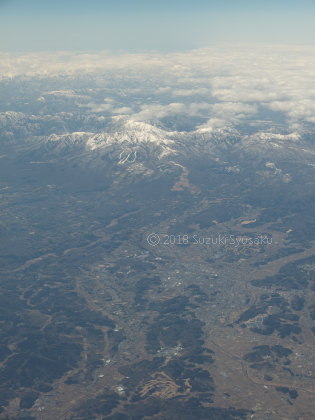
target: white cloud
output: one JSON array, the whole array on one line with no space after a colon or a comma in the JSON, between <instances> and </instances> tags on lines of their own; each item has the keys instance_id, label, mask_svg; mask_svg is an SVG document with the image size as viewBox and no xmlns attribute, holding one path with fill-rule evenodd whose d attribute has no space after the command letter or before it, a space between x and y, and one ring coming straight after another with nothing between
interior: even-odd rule
<instances>
[{"instance_id":1,"label":"white cloud","mask_svg":"<svg viewBox=\"0 0 315 420\"><path fill-rule=\"evenodd\" d=\"M180 96L185 97L189 96L202 95L209 95L210 93L210 89L202 87L198 87L200 88L186 89L176 89L171 92L172 94L172 96Z\"/></svg>"},{"instance_id":2,"label":"white cloud","mask_svg":"<svg viewBox=\"0 0 315 420\"><path fill-rule=\"evenodd\" d=\"M112 108L113 108L112 104L108 103L94 104L96 103L87 103L89 104L82 105L80 106L85 107L90 109L90 112L97 113L107 112L111 112Z\"/></svg>"},{"instance_id":3,"label":"white cloud","mask_svg":"<svg viewBox=\"0 0 315 420\"><path fill-rule=\"evenodd\" d=\"M73 77L92 76L95 87L115 86L114 93L126 98L126 102L119 100L119 105L108 100L100 105L96 99L90 99L86 106L92 113L126 114L137 120L157 119L174 115L201 116L209 121L202 126L208 127L233 124L249 116L259 119L260 110L268 112L268 118L272 120L272 112L281 112L286 119L291 128L297 128L304 123L315 123L315 78L313 69L315 68L315 46L279 46L249 45L240 47L223 46L178 53L125 54L115 55L106 51L89 54L67 52L26 54L0 53L0 79L29 78L52 78L67 75ZM76 97L75 91L67 90L40 92L39 97L47 95L72 96ZM200 102L195 100L190 104L190 96L200 95ZM169 96L169 103L165 104L165 96ZM161 104L161 94L164 98Z\"/></svg>"},{"instance_id":4,"label":"white cloud","mask_svg":"<svg viewBox=\"0 0 315 420\"><path fill-rule=\"evenodd\" d=\"M144 121L154 119L159 119L170 116L179 115L198 116L202 114L206 111L210 109L210 105L206 103L193 103L189 104L179 103L171 103L166 105L151 105L145 104L141 106L141 111L137 113L133 114L132 119L140 121Z\"/></svg>"},{"instance_id":5,"label":"white cloud","mask_svg":"<svg viewBox=\"0 0 315 420\"><path fill-rule=\"evenodd\" d=\"M132 113L132 109L129 107L117 107L119 108L115 108L111 110L112 115L113 114L117 114L119 115L124 114L128 114Z\"/></svg>"},{"instance_id":6,"label":"white cloud","mask_svg":"<svg viewBox=\"0 0 315 420\"><path fill-rule=\"evenodd\" d=\"M303 120L311 123L315 123L315 100L309 99L303 99L305 100L287 101L275 101L268 104L267 105L270 109L274 111L278 111L282 112L287 115L290 120L294 123Z\"/></svg>"},{"instance_id":7,"label":"white cloud","mask_svg":"<svg viewBox=\"0 0 315 420\"><path fill-rule=\"evenodd\" d=\"M213 105L211 108L212 111L215 115L223 117L242 117L248 115L255 114L257 111L257 106L252 104L246 104L238 102L224 102L222 103L218 103Z\"/></svg>"},{"instance_id":8,"label":"white cloud","mask_svg":"<svg viewBox=\"0 0 315 420\"><path fill-rule=\"evenodd\" d=\"M225 119L217 118L209 118L206 123L203 124L198 126L197 129L200 131L211 131L215 130L219 128L224 128L230 125Z\"/></svg>"}]
</instances>

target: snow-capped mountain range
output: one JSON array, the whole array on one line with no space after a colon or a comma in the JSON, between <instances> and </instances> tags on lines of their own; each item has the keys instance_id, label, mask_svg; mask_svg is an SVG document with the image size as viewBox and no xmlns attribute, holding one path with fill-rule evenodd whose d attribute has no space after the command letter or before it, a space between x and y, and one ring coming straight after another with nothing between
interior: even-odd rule
<instances>
[{"instance_id":1,"label":"snow-capped mountain range","mask_svg":"<svg viewBox=\"0 0 315 420\"><path fill-rule=\"evenodd\" d=\"M286 158L300 159L309 164L314 164L315 152L313 145L296 132L290 133L281 133L258 131L253 134L242 134L233 127L210 129L196 129L192 131L170 131L157 125L147 122L134 121L121 116L108 119L96 130L91 130L91 120L86 124L88 129L83 132L84 122L80 126L80 131L68 131L65 114L58 117L46 116L36 116L13 112L0 113L0 121L2 128L2 144L14 153L26 155L31 159L49 160L54 159L66 160L71 159L82 164L99 165L107 159L119 165L127 165L131 171L133 165L139 169L139 165L146 167L148 162L158 165L167 163L175 158L187 160L195 156L207 156L225 161L231 166L239 164L238 160L256 158L276 161Z\"/></svg>"}]
</instances>

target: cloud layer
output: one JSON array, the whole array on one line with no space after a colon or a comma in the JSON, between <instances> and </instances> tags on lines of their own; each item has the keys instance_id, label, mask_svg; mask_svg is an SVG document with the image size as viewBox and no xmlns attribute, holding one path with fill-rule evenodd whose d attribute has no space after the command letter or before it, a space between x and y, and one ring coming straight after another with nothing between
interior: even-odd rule
<instances>
[{"instance_id":1,"label":"cloud layer","mask_svg":"<svg viewBox=\"0 0 315 420\"><path fill-rule=\"evenodd\" d=\"M305 125L315 124L315 48L313 47L264 46L252 46L232 48L228 46L195 50L183 53L163 54L158 53L146 54L127 54L115 55L105 51L91 54L59 52L55 53L12 54L6 53L0 54L0 84L13 83L17 80L38 81L49 79L56 88L42 93L38 100L44 106L52 97L71 101L88 112L107 115L122 115L138 121L159 120L174 116L197 118L196 125L201 128L208 128L233 124L238 125L256 121L270 122L270 129L280 122L291 130L305 129ZM95 94L100 91L106 95L102 97ZM61 79L63 80L62 87L58 88ZM72 86L68 90L66 81Z\"/></svg>"}]
</instances>

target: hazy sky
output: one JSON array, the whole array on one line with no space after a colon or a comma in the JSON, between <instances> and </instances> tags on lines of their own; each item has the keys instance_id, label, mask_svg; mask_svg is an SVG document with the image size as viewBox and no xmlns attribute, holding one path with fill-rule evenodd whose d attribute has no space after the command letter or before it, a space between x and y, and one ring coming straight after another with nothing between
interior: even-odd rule
<instances>
[{"instance_id":1,"label":"hazy sky","mask_svg":"<svg viewBox=\"0 0 315 420\"><path fill-rule=\"evenodd\" d=\"M73 50L98 50L102 49L136 51L146 51L151 50L170 51L191 49L219 43L248 42L287 44L315 44L315 0L53 0L0 0L0 51Z\"/></svg>"}]
</instances>

